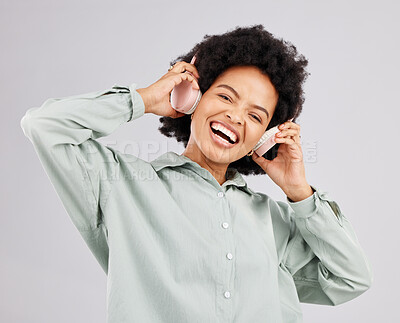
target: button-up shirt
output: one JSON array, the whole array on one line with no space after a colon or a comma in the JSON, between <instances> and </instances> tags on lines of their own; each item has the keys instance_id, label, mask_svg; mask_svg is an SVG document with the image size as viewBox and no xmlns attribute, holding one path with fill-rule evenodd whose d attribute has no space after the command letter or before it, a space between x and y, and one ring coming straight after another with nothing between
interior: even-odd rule
<instances>
[{"instance_id":1,"label":"button-up shirt","mask_svg":"<svg viewBox=\"0 0 400 323\"><path fill-rule=\"evenodd\" d=\"M28 109L21 121L21 127L31 142L45 170L73 223L107 275L107 323L133 322L208 323L281 323L302 322L301 303L337 305L355 298L367 290L372 283L372 271L351 224L336 202L313 184L314 195L300 201L276 201L264 193L253 191L235 168L228 168L225 181L221 186L210 172L186 156L170 151L150 162L101 144L96 139L110 134L125 122L131 122L144 114L144 103L134 83L129 86L114 86L106 90L56 99L48 99L41 106Z\"/></svg>"}]
</instances>

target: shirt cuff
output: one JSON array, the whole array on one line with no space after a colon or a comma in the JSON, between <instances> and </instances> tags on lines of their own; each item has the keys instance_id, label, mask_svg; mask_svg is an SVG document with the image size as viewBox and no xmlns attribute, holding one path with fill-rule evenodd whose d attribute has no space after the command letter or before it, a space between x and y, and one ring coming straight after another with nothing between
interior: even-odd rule
<instances>
[{"instance_id":1,"label":"shirt cuff","mask_svg":"<svg viewBox=\"0 0 400 323\"><path fill-rule=\"evenodd\" d=\"M137 83L132 83L129 87L132 103L132 110L133 108L132 117L127 121L129 122L140 117L144 115L145 111L145 107L144 102L140 94L136 91L137 87Z\"/></svg>"},{"instance_id":2,"label":"shirt cuff","mask_svg":"<svg viewBox=\"0 0 400 323\"><path fill-rule=\"evenodd\" d=\"M314 192L312 195L303 200L295 202L292 202L286 197L287 202L290 206L295 212L296 216L302 218L307 218L311 216L316 210L317 208L316 201L318 193L318 189L314 186L310 185Z\"/></svg>"}]
</instances>

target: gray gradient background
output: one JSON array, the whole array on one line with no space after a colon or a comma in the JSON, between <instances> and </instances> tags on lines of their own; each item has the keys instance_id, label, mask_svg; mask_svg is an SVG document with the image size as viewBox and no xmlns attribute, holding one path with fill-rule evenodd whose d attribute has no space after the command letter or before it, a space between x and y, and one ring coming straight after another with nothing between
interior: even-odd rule
<instances>
[{"instance_id":1,"label":"gray gradient background","mask_svg":"<svg viewBox=\"0 0 400 323\"><path fill-rule=\"evenodd\" d=\"M399 4L394 1L250 1L203 1L198 3L187 1L49 1L20 1L0 0L0 27L1 150L0 303L0 321L6 323L22 322L53 323L106 322L106 276L73 225L45 172L31 144L20 129L20 120L28 108L41 105L48 97L61 97L105 89L115 84L127 85L134 82L145 88L166 73L171 59L189 50L207 34L223 33L237 26L247 26L260 23L275 35L290 41L308 58L310 75L305 87L306 99L302 115L298 120L301 128L307 180L331 195L351 222L365 251L373 266L374 282L370 290L356 299L336 307L303 304L304 321L309 323L334 322L400 322L398 305L399 273L399 171L398 121L399 117ZM132 123L123 125L112 135L99 140L150 161L170 149L181 154L184 146L160 134L158 116L146 115ZM284 193L266 176L246 177L250 186L280 200L286 199Z\"/></svg>"}]
</instances>

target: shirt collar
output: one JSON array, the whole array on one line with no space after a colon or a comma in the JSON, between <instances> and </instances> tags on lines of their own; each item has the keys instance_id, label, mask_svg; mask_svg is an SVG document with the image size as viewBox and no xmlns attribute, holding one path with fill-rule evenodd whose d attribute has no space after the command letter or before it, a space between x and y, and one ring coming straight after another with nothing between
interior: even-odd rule
<instances>
[{"instance_id":1,"label":"shirt collar","mask_svg":"<svg viewBox=\"0 0 400 323\"><path fill-rule=\"evenodd\" d=\"M238 169L232 167L228 167L226 175L227 179L221 186L208 170L200 166L200 165L184 155L180 155L172 151L170 151L163 154L152 161L150 163L157 172L166 167L177 167L179 166L188 167L194 171L203 178L219 188L224 187L231 185L234 185L252 195L260 196L248 187L246 182L242 176L237 170Z\"/></svg>"}]
</instances>

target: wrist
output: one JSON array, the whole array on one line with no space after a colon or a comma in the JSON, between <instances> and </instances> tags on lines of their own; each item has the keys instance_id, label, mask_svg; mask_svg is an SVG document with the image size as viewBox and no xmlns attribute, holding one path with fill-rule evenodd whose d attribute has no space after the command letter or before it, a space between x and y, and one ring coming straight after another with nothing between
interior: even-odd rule
<instances>
[{"instance_id":1,"label":"wrist","mask_svg":"<svg viewBox=\"0 0 400 323\"><path fill-rule=\"evenodd\" d=\"M298 202L303 200L309 197L314 194L315 191L314 190L310 185L308 185L303 188L296 189L291 191L290 193L286 193L287 196L290 202Z\"/></svg>"},{"instance_id":2,"label":"wrist","mask_svg":"<svg viewBox=\"0 0 400 323\"><path fill-rule=\"evenodd\" d=\"M150 105L148 97L146 93L146 89L144 88L139 88L141 89L136 89L137 93L140 95L143 101L145 108L145 113L151 113L150 106L152 105Z\"/></svg>"}]
</instances>

